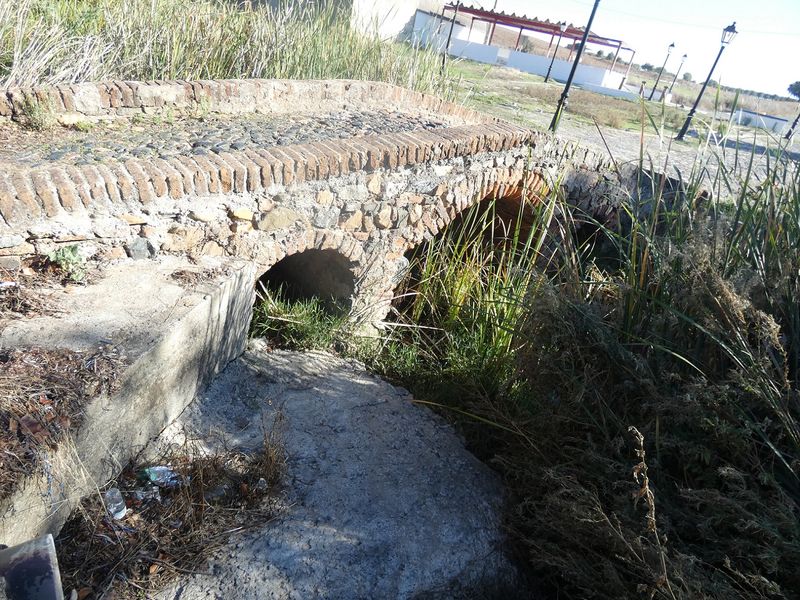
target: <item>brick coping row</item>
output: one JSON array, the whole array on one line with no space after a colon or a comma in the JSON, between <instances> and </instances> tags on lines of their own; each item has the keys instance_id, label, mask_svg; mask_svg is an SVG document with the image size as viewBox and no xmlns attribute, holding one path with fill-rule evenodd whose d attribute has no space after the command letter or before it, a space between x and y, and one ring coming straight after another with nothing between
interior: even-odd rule
<instances>
[{"instance_id":1,"label":"brick coping row","mask_svg":"<svg viewBox=\"0 0 800 600\"><path fill-rule=\"evenodd\" d=\"M305 80L231 79L227 80L171 81L118 81L88 82L69 85L39 86L0 90L0 119L19 119L25 115L27 102L34 101L44 104L63 123L125 117L146 113L151 114L172 109L186 111L199 108L213 112L233 114L252 113L296 113L305 110L320 110L347 107L386 107L423 109L477 123L493 122L497 119L429 94L425 94L387 83L351 80Z\"/></svg>"},{"instance_id":2,"label":"brick coping row","mask_svg":"<svg viewBox=\"0 0 800 600\"><path fill-rule=\"evenodd\" d=\"M169 197L177 199L187 196L255 192L277 185L310 180L322 180L360 170L390 169L480 153L508 150L529 142L536 134L530 130L507 123L498 122L433 130L391 134L264 148L255 148L200 156L190 155L167 158L132 158L124 162L110 161L93 165L74 166L70 165L22 169L0 170L0 224L15 230L43 219L52 219L67 214L90 213L96 208L114 214L122 210L138 212L159 198Z\"/></svg>"}]
</instances>

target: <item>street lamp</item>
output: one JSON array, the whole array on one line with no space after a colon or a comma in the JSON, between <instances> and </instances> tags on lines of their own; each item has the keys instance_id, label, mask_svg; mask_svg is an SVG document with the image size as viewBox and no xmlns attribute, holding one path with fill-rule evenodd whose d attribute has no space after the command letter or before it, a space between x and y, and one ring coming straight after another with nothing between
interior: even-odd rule
<instances>
[{"instance_id":1,"label":"street lamp","mask_svg":"<svg viewBox=\"0 0 800 600\"><path fill-rule=\"evenodd\" d=\"M559 46L563 35L566 30L567 26L566 22L561 22L559 25L560 34L556 45L554 51L544 82L547 83L549 79L552 68L557 52Z\"/></svg>"},{"instance_id":2,"label":"street lamp","mask_svg":"<svg viewBox=\"0 0 800 600\"><path fill-rule=\"evenodd\" d=\"M668 46L666 58L658 75L655 83L648 99L648 100L652 100L657 87L660 80L660 78L664 71L668 60L671 53L676 44L672 43Z\"/></svg>"},{"instance_id":3,"label":"street lamp","mask_svg":"<svg viewBox=\"0 0 800 600\"><path fill-rule=\"evenodd\" d=\"M785 136L784 136L786 140L790 140L798 123L800 120L800 113L799 113L788 130Z\"/></svg>"},{"instance_id":4,"label":"street lamp","mask_svg":"<svg viewBox=\"0 0 800 600\"><path fill-rule=\"evenodd\" d=\"M681 61L679 66L668 90L668 93L672 93L672 90L679 74L682 67L687 57L687 54L685 54L681 57Z\"/></svg>"},{"instance_id":5,"label":"street lamp","mask_svg":"<svg viewBox=\"0 0 800 600\"><path fill-rule=\"evenodd\" d=\"M562 112L567 108L569 92L578 65L589 35L590 31L600 0L595 0L588 22L585 28L583 36L563 91L561 95L555 112L548 129L555 134L559 124Z\"/></svg>"},{"instance_id":6,"label":"street lamp","mask_svg":"<svg viewBox=\"0 0 800 600\"><path fill-rule=\"evenodd\" d=\"M676 138L677 141L682 141L687 132L697 108L716 67L724 49L732 40L738 32L735 29L735 22L724 29L721 38L721 46L718 54L696 100Z\"/></svg>"}]
</instances>

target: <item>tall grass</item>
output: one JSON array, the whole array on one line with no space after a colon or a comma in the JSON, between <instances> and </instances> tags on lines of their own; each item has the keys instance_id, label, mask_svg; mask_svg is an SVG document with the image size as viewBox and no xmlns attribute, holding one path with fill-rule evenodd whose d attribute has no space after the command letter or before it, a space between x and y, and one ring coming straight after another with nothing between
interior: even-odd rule
<instances>
[{"instance_id":1,"label":"tall grass","mask_svg":"<svg viewBox=\"0 0 800 600\"><path fill-rule=\"evenodd\" d=\"M0 0L0 86L29 85L36 83L65 83L104 78L140 79L267 78L343 78L386 81L425 91L448 92L447 78L441 79L436 56L431 52L398 43L385 43L376 36L366 36L350 25L350 16L334 2L323 3L285 2L274 8L267 2L251 10L241 10L230 0Z\"/></svg>"},{"instance_id":2,"label":"tall grass","mask_svg":"<svg viewBox=\"0 0 800 600\"><path fill-rule=\"evenodd\" d=\"M736 195L732 204L699 195L701 170L672 197L663 178L642 176L643 199L630 197L622 229L609 229L570 206L558 192L524 205L511 220L506 200L485 200L411 257L408 282L394 305L395 314L379 342L349 348L375 370L411 388L420 402L439 407L461 425L472 450L499 469L511 492L510 531L527 552L527 563L540 591L567 598L661 597L666 598L794 598L800 593L800 403L798 384L800 252L800 189L796 167L783 157L772 163L759 184L737 178L720 166L716 183Z\"/></svg>"}]
</instances>

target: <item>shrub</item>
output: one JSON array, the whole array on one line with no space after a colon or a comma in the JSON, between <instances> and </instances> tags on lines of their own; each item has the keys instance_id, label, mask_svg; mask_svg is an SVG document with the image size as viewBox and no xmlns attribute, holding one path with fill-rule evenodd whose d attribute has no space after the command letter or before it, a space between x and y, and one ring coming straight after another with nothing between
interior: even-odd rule
<instances>
[{"instance_id":1,"label":"shrub","mask_svg":"<svg viewBox=\"0 0 800 600\"><path fill-rule=\"evenodd\" d=\"M57 121L54 108L52 104L49 100L45 101L39 99L32 95L26 95L22 103L21 113L18 117L23 125L30 129L38 131L44 131L53 127L57 124Z\"/></svg>"}]
</instances>

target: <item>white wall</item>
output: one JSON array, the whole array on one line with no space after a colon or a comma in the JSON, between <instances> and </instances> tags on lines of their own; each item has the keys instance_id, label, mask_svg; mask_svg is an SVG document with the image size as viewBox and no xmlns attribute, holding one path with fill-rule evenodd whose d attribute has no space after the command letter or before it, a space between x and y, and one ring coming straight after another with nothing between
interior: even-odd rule
<instances>
[{"instance_id":1,"label":"white wall","mask_svg":"<svg viewBox=\"0 0 800 600\"><path fill-rule=\"evenodd\" d=\"M789 124L787 120L767 115L756 114L739 108L735 114L734 119L738 124L748 126L764 129L778 134L782 132Z\"/></svg>"},{"instance_id":2,"label":"white wall","mask_svg":"<svg viewBox=\"0 0 800 600\"><path fill-rule=\"evenodd\" d=\"M484 32L476 23L471 33L468 27L457 24L454 27L449 51L450 55L489 64L503 64L521 71L545 76L552 58L483 44ZM438 15L427 14L419 11L415 14L413 39L422 44L432 46L440 51L445 47L451 23L447 19L442 23ZM617 90L622 82L624 74L584 64L579 64L574 79L574 84ZM572 62L558 58L553 63L551 78L561 82L566 81L572 66Z\"/></svg>"},{"instance_id":3,"label":"white wall","mask_svg":"<svg viewBox=\"0 0 800 600\"><path fill-rule=\"evenodd\" d=\"M417 9L440 11L442 3L435 0L353 0L353 23L362 30L370 34L377 31L381 38L393 38L405 30L414 20Z\"/></svg>"}]
</instances>

